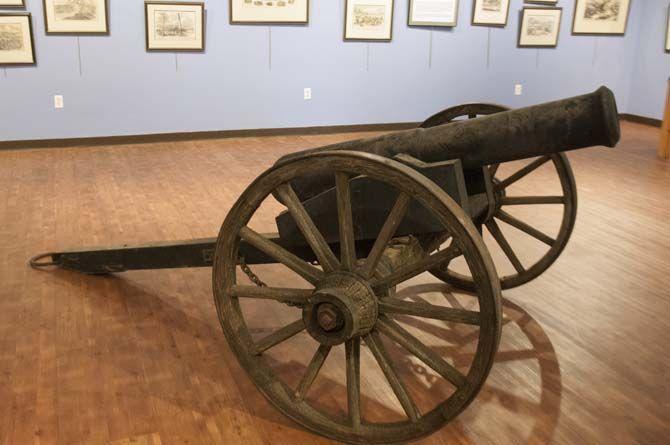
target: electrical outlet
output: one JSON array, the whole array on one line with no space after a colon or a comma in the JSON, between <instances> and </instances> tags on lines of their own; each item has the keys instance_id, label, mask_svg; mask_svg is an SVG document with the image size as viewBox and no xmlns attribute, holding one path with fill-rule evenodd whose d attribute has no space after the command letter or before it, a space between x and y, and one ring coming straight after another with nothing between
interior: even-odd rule
<instances>
[{"instance_id":1,"label":"electrical outlet","mask_svg":"<svg viewBox=\"0 0 670 445\"><path fill-rule=\"evenodd\" d=\"M521 84L516 84L515 87L514 94L517 96L521 96L523 93L523 85Z\"/></svg>"},{"instance_id":2,"label":"electrical outlet","mask_svg":"<svg viewBox=\"0 0 670 445\"><path fill-rule=\"evenodd\" d=\"M304 100L311 100L312 98L312 89L310 88L304 88Z\"/></svg>"},{"instance_id":3,"label":"electrical outlet","mask_svg":"<svg viewBox=\"0 0 670 445\"><path fill-rule=\"evenodd\" d=\"M54 98L54 108L56 109L60 109L64 108L64 103L63 96L61 95L55 95Z\"/></svg>"}]
</instances>

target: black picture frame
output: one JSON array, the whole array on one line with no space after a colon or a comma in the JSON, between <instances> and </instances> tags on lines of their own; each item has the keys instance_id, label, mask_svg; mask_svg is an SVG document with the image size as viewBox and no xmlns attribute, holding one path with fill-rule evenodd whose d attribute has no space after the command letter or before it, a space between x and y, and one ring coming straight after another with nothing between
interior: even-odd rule
<instances>
[{"instance_id":1,"label":"black picture frame","mask_svg":"<svg viewBox=\"0 0 670 445\"><path fill-rule=\"evenodd\" d=\"M0 67L23 66L33 66L37 64L35 46L34 33L32 23L32 17L31 13L27 12L0 12L0 17L26 17L28 24L28 30L30 38L32 62L0 62Z\"/></svg>"},{"instance_id":2,"label":"black picture frame","mask_svg":"<svg viewBox=\"0 0 670 445\"><path fill-rule=\"evenodd\" d=\"M269 21L247 20L234 20L234 13L233 0L229 0L229 23L232 25L305 25L309 24L310 10L310 0L306 0L306 12L304 20L294 21L295 20L287 21Z\"/></svg>"},{"instance_id":3,"label":"black picture frame","mask_svg":"<svg viewBox=\"0 0 670 445\"><path fill-rule=\"evenodd\" d=\"M389 38L363 38L347 37L348 10L349 0L345 0L344 17L343 40L347 42L391 42L393 37L393 23L395 11L395 0L387 0L391 2L391 12L390 21Z\"/></svg>"},{"instance_id":4,"label":"black picture frame","mask_svg":"<svg viewBox=\"0 0 670 445\"><path fill-rule=\"evenodd\" d=\"M43 0L43 13L45 32L48 35L70 35L74 36L81 35L110 35L109 4L109 0L104 0L105 14L105 29L102 31L49 31L49 21L47 11L47 0Z\"/></svg>"},{"instance_id":5,"label":"black picture frame","mask_svg":"<svg viewBox=\"0 0 670 445\"><path fill-rule=\"evenodd\" d=\"M626 12L626 16L623 29L623 32L586 32L582 31L578 32L575 31L575 27L577 23L577 13L580 2L584 1L586 0L575 0L573 12L572 35L579 36L625 36L630 16L631 7L633 0L628 0L628 6Z\"/></svg>"},{"instance_id":6,"label":"black picture frame","mask_svg":"<svg viewBox=\"0 0 670 445\"><path fill-rule=\"evenodd\" d=\"M509 21L509 13L512 0L508 0L505 15L505 22L501 24L497 23L481 22L475 22L476 17L477 7L478 3L484 0L473 0L472 14L471 23L474 26L479 26L501 28L505 28Z\"/></svg>"},{"instance_id":7,"label":"black picture frame","mask_svg":"<svg viewBox=\"0 0 670 445\"><path fill-rule=\"evenodd\" d=\"M519 27L517 45L518 48L557 48L560 35L560 28L562 24L563 12L563 8L559 7L541 7L533 6L531 7L527 6L522 8L520 12L519 21ZM525 15L529 11L560 11L559 15L558 22L556 37L554 44L542 45L530 45L521 43L523 27L524 23Z\"/></svg>"},{"instance_id":8,"label":"black picture frame","mask_svg":"<svg viewBox=\"0 0 670 445\"><path fill-rule=\"evenodd\" d=\"M3 0L0 0L0 8L13 8L22 9L26 7L25 0L21 0L21 4L17 5L18 4L8 4L3 2Z\"/></svg>"},{"instance_id":9,"label":"black picture frame","mask_svg":"<svg viewBox=\"0 0 670 445\"><path fill-rule=\"evenodd\" d=\"M413 27L434 27L453 28L458 25L458 19L460 4L460 0L455 0L455 14L454 21L446 23L444 22L413 22L412 17L412 13L415 0L408 0L408 7L407 22L408 26Z\"/></svg>"},{"instance_id":10,"label":"black picture frame","mask_svg":"<svg viewBox=\"0 0 670 445\"><path fill-rule=\"evenodd\" d=\"M205 48L206 34L205 26L206 22L205 18L206 12L204 2L190 2L178 1L174 2L170 1L155 1L145 1L144 9L145 15L145 48L147 52L204 52ZM197 7L201 9L201 17L200 24L202 32L202 42L200 46L196 48L180 48L176 47L166 48L154 48L150 47L149 30L149 6L158 6L160 5L177 6L186 6Z\"/></svg>"}]
</instances>

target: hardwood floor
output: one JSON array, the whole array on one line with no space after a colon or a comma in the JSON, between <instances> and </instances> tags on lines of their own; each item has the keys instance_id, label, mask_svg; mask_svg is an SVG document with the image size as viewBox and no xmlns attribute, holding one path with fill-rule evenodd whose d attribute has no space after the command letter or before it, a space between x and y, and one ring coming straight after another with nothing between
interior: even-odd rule
<instances>
[{"instance_id":1,"label":"hardwood floor","mask_svg":"<svg viewBox=\"0 0 670 445\"><path fill-rule=\"evenodd\" d=\"M207 269L131 272L108 277L89 277L66 271L39 272L26 267L27 258L39 252L81 247L215 236L227 212L247 185L282 154L368 134L248 138L106 147L0 151L0 444L260 444L333 443L306 431L276 411L255 388L239 366L220 329L211 293L211 272ZM623 122L623 139L618 149L598 148L569 153L578 186L580 207L572 239L555 265L531 284L503 292L505 322L499 354L487 383L475 402L453 422L419 444L664 444L670 437L670 295L670 163L656 159L659 129ZM380 377L367 377L363 405L370 418L391 418L402 412ZM335 410L347 402L340 370L325 367L312 392ZM303 354L294 344L295 357L274 355L288 376L298 379L312 351ZM442 333L467 356L468 336L433 324L422 327L438 342ZM403 290L450 296L449 290L423 274ZM436 393L441 391L432 374L409 360L402 365L403 373L422 372L415 385ZM272 310L252 310L259 331L282 325ZM529 191L554 187L549 171L540 170L525 187ZM532 257L533 244L508 226L504 232L521 247L522 260ZM541 214L528 209L524 217L552 226L551 210ZM272 231L272 211L256 223ZM491 248L501 270L509 269L497 248Z\"/></svg>"}]
</instances>

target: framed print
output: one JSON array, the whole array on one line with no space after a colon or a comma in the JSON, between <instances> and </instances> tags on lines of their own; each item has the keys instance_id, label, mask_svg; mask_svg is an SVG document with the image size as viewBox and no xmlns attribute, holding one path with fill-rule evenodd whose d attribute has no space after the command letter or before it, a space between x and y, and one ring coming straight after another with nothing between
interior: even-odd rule
<instances>
[{"instance_id":1,"label":"framed print","mask_svg":"<svg viewBox=\"0 0 670 445\"><path fill-rule=\"evenodd\" d=\"M433 26L454 27L457 25L459 0L409 0L408 26Z\"/></svg>"},{"instance_id":2,"label":"framed print","mask_svg":"<svg viewBox=\"0 0 670 445\"><path fill-rule=\"evenodd\" d=\"M43 4L46 32L48 34L109 34L108 24L107 0L43 0Z\"/></svg>"},{"instance_id":3,"label":"framed print","mask_svg":"<svg viewBox=\"0 0 670 445\"><path fill-rule=\"evenodd\" d=\"M0 66L15 65L32 65L36 63L35 56L31 13L0 13Z\"/></svg>"},{"instance_id":4,"label":"framed print","mask_svg":"<svg viewBox=\"0 0 670 445\"><path fill-rule=\"evenodd\" d=\"M630 0L576 0L575 6L573 26L573 34L598 35L624 35L625 33L630 9Z\"/></svg>"},{"instance_id":5,"label":"framed print","mask_svg":"<svg viewBox=\"0 0 670 445\"><path fill-rule=\"evenodd\" d=\"M14 8L21 8L25 7L25 0L0 0L0 7L5 8L5 7Z\"/></svg>"},{"instance_id":6,"label":"framed print","mask_svg":"<svg viewBox=\"0 0 670 445\"><path fill-rule=\"evenodd\" d=\"M474 0L472 23L473 25L505 27L507 24L510 4L510 0Z\"/></svg>"},{"instance_id":7,"label":"framed print","mask_svg":"<svg viewBox=\"0 0 670 445\"><path fill-rule=\"evenodd\" d=\"M146 1L145 6L146 51L204 51L204 3L188 2L168 2Z\"/></svg>"},{"instance_id":8,"label":"framed print","mask_svg":"<svg viewBox=\"0 0 670 445\"><path fill-rule=\"evenodd\" d=\"M394 2L393 0L346 0L345 9L344 41L391 41L392 37L392 33Z\"/></svg>"},{"instance_id":9,"label":"framed print","mask_svg":"<svg viewBox=\"0 0 670 445\"><path fill-rule=\"evenodd\" d=\"M557 47L562 15L562 8L524 7L521 14L518 44L519 47Z\"/></svg>"},{"instance_id":10,"label":"framed print","mask_svg":"<svg viewBox=\"0 0 670 445\"><path fill-rule=\"evenodd\" d=\"M309 0L230 0L230 24L307 24L309 17Z\"/></svg>"},{"instance_id":11,"label":"framed print","mask_svg":"<svg viewBox=\"0 0 670 445\"><path fill-rule=\"evenodd\" d=\"M668 14L667 25L666 30L665 47L665 51L669 53L670 53L670 9L669 7Z\"/></svg>"}]
</instances>

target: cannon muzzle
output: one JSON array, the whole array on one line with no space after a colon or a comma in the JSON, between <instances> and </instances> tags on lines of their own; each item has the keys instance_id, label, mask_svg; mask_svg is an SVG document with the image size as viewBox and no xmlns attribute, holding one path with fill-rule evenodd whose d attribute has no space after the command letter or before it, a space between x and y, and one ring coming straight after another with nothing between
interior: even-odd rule
<instances>
[{"instance_id":1,"label":"cannon muzzle","mask_svg":"<svg viewBox=\"0 0 670 445\"><path fill-rule=\"evenodd\" d=\"M599 145L614 147L620 139L620 129L616 101L612 91L604 86L592 93L491 115L472 120L461 121L425 129L421 128L393 133L373 138L350 141L305 151L298 154L327 150L349 150L369 152L386 157L393 157L399 154L406 154L425 162L437 162L461 158L464 169L472 169L491 164L539 156ZM334 179L316 174L303 181L292 183L296 193L304 200L334 186ZM282 157L278 162L294 158L298 153Z\"/></svg>"}]
</instances>

